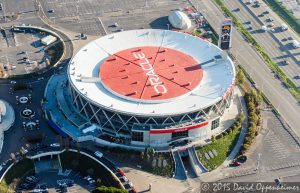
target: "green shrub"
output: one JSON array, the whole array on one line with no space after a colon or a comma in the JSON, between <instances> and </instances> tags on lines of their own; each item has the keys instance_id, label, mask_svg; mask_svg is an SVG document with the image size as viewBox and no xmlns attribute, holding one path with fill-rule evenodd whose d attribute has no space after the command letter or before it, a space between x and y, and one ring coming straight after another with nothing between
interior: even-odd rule
<instances>
[{"instance_id":1,"label":"green shrub","mask_svg":"<svg viewBox=\"0 0 300 193\"><path fill-rule=\"evenodd\" d=\"M215 142L216 138L215 135L212 135L211 137L211 141L214 142Z\"/></svg>"},{"instance_id":2,"label":"green shrub","mask_svg":"<svg viewBox=\"0 0 300 193\"><path fill-rule=\"evenodd\" d=\"M92 191L92 193L128 193L128 191L123 189L119 189L114 187L112 187L101 186Z\"/></svg>"},{"instance_id":3,"label":"green shrub","mask_svg":"<svg viewBox=\"0 0 300 193\"><path fill-rule=\"evenodd\" d=\"M239 84L243 84L245 81L245 77L243 72L241 72L243 71L239 69L237 75L237 79Z\"/></svg>"}]
</instances>

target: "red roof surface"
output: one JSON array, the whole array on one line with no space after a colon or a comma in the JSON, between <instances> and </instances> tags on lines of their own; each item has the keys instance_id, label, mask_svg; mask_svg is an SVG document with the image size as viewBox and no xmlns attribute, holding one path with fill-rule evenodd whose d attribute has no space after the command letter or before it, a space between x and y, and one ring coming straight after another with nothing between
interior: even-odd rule
<instances>
[{"instance_id":1,"label":"red roof surface","mask_svg":"<svg viewBox=\"0 0 300 193\"><path fill-rule=\"evenodd\" d=\"M190 56L174 49L158 47L152 47L148 46L146 47L142 47L127 49L119 52L107 58L101 66L99 75L104 85L109 89L121 95L135 99L150 100L161 100L173 98L180 96L189 92L199 85L203 76L203 71L198 63Z\"/></svg>"}]
</instances>

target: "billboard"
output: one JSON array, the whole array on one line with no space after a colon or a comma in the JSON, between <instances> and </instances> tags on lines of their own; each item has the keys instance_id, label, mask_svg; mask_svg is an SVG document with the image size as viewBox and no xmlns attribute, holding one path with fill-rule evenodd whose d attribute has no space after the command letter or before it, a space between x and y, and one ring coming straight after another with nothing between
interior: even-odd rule
<instances>
[{"instance_id":1,"label":"billboard","mask_svg":"<svg viewBox=\"0 0 300 193\"><path fill-rule=\"evenodd\" d=\"M219 37L219 46L222 50L226 50L230 49L231 45L231 41L232 27L232 20L230 19L226 19L228 20L223 21L221 25L221 33Z\"/></svg>"}]
</instances>

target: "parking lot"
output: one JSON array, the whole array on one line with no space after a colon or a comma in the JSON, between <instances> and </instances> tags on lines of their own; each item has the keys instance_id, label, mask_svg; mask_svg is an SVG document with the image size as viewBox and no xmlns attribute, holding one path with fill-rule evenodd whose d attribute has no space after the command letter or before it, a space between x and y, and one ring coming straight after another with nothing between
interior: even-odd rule
<instances>
[{"instance_id":1,"label":"parking lot","mask_svg":"<svg viewBox=\"0 0 300 193\"><path fill-rule=\"evenodd\" d=\"M17 75L30 73L41 69L47 67L44 61L45 53L43 50L45 46L41 44L40 39L46 35L39 33L32 32L34 33L13 33L9 30L5 30L5 36L3 31L0 35L0 48L1 52L0 59L0 71L3 71L0 75L4 76Z\"/></svg>"},{"instance_id":2,"label":"parking lot","mask_svg":"<svg viewBox=\"0 0 300 193\"><path fill-rule=\"evenodd\" d=\"M39 173L35 175L36 181L30 180L31 176L23 181L19 184L19 189L25 192L38 192L61 193L65 192L74 193L87 193L92 191L95 187L94 185L90 185L87 180L86 180L78 173L76 173L72 171L66 173L58 170L47 170L49 171L44 171ZM24 188L20 188L21 187L30 187L30 189L26 190Z\"/></svg>"},{"instance_id":3,"label":"parking lot","mask_svg":"<svg viewBox=\"0 0 300 193\"><path fill-rule=\"evenodd\" d=\"M121 30L129 30L143 28L154 28L167 29L168 20L167 17L170 11L176 9L183 9L191 6L187 1L183 0L173 1L175 0L159 0L161 1L149 0L140 1L138 0L93 0L88 1L82 0L43 0L42 3L43 9L47 17L54 23L72 31L80 33L85 33L89 35L104 35L107 33L117 32ZM112 25L115 23L119 24L116 26Z\"/></svg>"}]
</instances>

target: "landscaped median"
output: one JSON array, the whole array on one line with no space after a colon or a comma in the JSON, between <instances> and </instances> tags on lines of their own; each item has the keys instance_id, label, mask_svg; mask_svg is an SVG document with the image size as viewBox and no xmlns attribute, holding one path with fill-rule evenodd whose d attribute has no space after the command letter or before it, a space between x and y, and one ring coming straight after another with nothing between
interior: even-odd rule
<instances>
[{"instance_id":1,"label":"landscaped median","mask_svg":"<svg viewBox=\"0 0 300 193\"><path fill-rule=\"evenodd\" d=\"M203 165L210 171L213 170L222 164L226 159L236 144L238 140L242 125L243 122L246 116L242 113L240 113L237 118L234 124L228 130L216 137L212 135L211 143L208 144L202 147L197 147L196 150L198 157Z\"/></svg>"},{"instance_id":2,"label":"landscaped median","mask_svg":"<svg viewBox=\"0 0 300 193\"><path fill-rule=\"evenodd\" d=\"M272 70L278 75L281 80L288 88L291 93L298 99L300 99L300 91L297 87L284 73L277 65L276 63L265 51L251 35L243 26L242 24L231 12L224 4L222 0L214 0L217 5L219 5L223 12L229 17L231 17L238 31L240 31L247 40L250 44L251 43L260 54Z\"/></svg>"}]
</instances>

